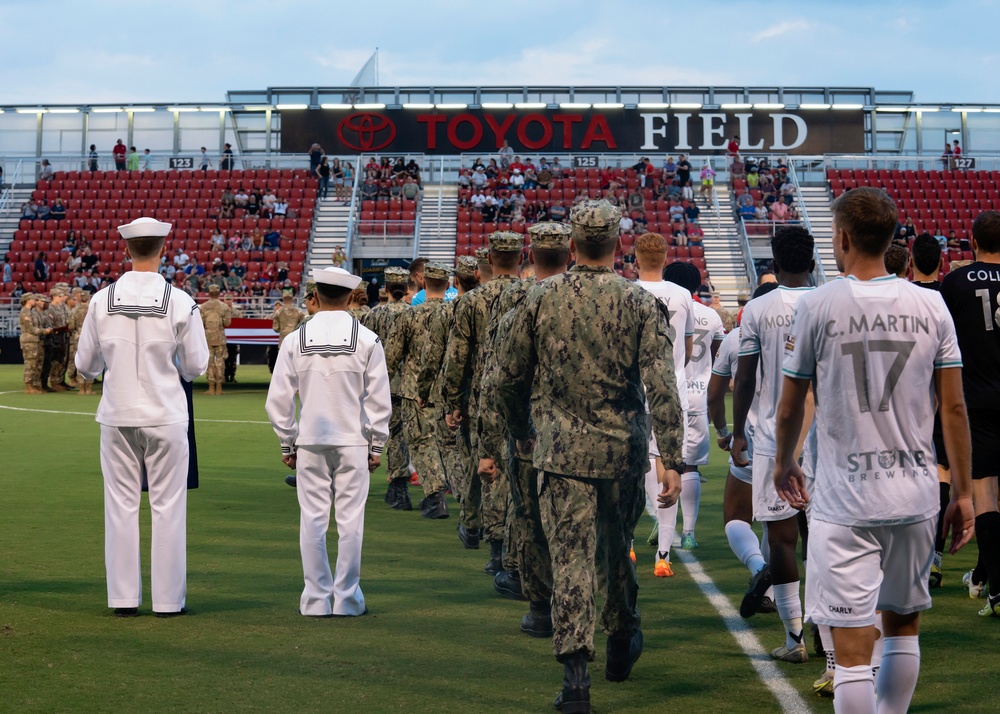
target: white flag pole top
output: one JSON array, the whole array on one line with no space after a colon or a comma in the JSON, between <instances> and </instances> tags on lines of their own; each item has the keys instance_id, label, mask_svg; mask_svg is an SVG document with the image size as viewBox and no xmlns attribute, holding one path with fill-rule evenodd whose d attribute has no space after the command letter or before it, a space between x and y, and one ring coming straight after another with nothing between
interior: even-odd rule
<instances>
[{"instance_id":1,"label":"white flag pole top","mask_svg":"<svg viewBox=\"0 0 1000 714\"><path fill-rule=\"evenodd\" d=\"M336 267L327 267L329 268L312 269L312 278L318 284L327 284L347 288L352 290L358 287L362 280L360 276L354 275L344 269Z\"/></svg>"},{"instance_id":2,"label":"white flag pole top","mask_svg":"<svg viewBox=\"0 0 1000 714\"><path fill-rule=\"evenodd\" d=\"M173 227L172 224L159 221L153 218L145 217L140 217L127 224L118 227L117 229L123 239L127 240L139 238L154 237L164 237L168 235Z\"/></svg>"}]
</instances>

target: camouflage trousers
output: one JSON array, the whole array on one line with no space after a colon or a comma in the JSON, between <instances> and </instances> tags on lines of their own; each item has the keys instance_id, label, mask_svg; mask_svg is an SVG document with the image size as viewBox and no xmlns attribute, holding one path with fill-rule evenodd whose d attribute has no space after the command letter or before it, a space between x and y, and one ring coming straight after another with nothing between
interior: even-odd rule
<instances>
[{"instance_id":1,"label":"camouflage trousers","mask_svg":"<svg viewBox=\"0 0 1000 714\"><path fill-rule=\"evenodd\" d=\"M482 536L484 540L491 542L505 540L505 527L507 519L507 511L510 492L511 466L504 460L499 458L496 462L497 472L495 478L491 481L481 481L481 489L482 499L481 504ZM516 564L513 559L513 554L508 551L504 555L504 569L517 570ZM478 471L478 460L475 465Z\"/></svg>"},{"instance_id":2,"label":"camouflage trousers","mask_svg":"<svg viewBox=\"0 0 1000 714\"><path fill-rule=\"evenodd\" d=\"M392 411L389 422L389 439L384 450L386 461L387 477L391 479L402 478L409 478L409 471L408 466L410 459L410 454L403 433L402 397L392 396Z\"/></svg>"},{"instance_id":3,"label":"camouflage trousers","mask_svg":"<svg viewBox=\"0 0 1000 714\"><path fill-rule=\"evenodd\" d=\"M468 435L468 448L467 455L464 460L457 463L461 477L460 489L462 494L461 499L460 523L467 529L478 529L483 526L482 515L483 486L478 471L478 436L474 430L467 430L467 426L463 425L459 431Z\"/></svg>"},{"instance_id":4,"label":"camouflage trousers","mask_svg":"<svg viewBox=\"0 0 1000 714\"><path fill-rule=\"evenodd\" d=\"M625 635L634 631L640 624L637 602L638 584L634 565L629 557L630 539L643 509L643 493L639 475L619 480L577 478L545 472L539 477L539 498L542 523L550 547L553 584L552 593L553 647L557 660L574 653L585 652L591 661L594 657L594 632L596 623L595 590L599 588L604 596L601 624L606 634Z\"/></svg>"},{"instance_id":5,"label":"camouflage trousers","mask_svg":"<svg viewBox=\"0 0 1000 714\"><path fill-rule=\"evenodd\" d=\"M536 602L548 601L552 594L552 570L548 542L542 525L538 491L538 473L529 459L516 458L516 469L510 468L510 492L505 535L505 569L509 569L506 554L510 553L510 565L519 572L523 591L528 600Z\"/></svg>"},{"instance_id":6,"label":"camouflage trousers","mask_svg":"<svg viewBox=\"0 0 1000 714\"><path fill-rule=\"evenodd\" d=\"M71 340L69 349L67 365L68 382L72 385L93 384L93 380L84 379L75 366L75 360L78 344L76 340Z\"/></svg>"},{"instance_id":7,"label":"camouflage trousers","mask_svg":"<svg viewBox=\"0 0 1000 714\"><path fill-rule=\"evenodd\" d=\"M43 345L38 341L21 341L20 345L23 357L24 365L24 373L23 380L25 384L41 388L41 380L43 357Z\"/></svg>"},{"instance_id":8,"label":"camouflage trousers","mask_svg":"<svg viewBox=\"0 0 1000 714\"><path fill-rule=\"evenodd\" d=\"M433 407L420 408L416 400L403 398L402 418L403 422L403 432L413 464L420 476L425 495L429 496L446 489L445 473L433 424L433 417L438 411Z\"/></svg>"},{"instance_id":9,"label":"camouflage trousers","mask_svg":"<svg viewBox=\"0 0 1000 714\"><path fill-rule=\"evenodd\" d=\"M59 384L65 382L67 368L68 352L68 341L64 335L57 334L49 338L49 343L46 356L49 364L47 373L43 370L43 376L48 378L49 383L54 384Z\"/></svg>"},{"instance_id":10,"label":"camouflage trousers","mask_svg":"<svg viewBox=\"0 0 1000 714\"><path fill-rule=\"evenodd\" d=\"M453 430L448 427L445 421L444 412L440 411L435 420L435 424L441 456L445 467L446 481L459 504L463 502L471 472L469 467L471 459L468 434L464 427Z\"/></svg>"},{"instance_id":11,"label":"camouflage trousers","mask_svg":"<svg viewBox=\"0 0 1000 714\"><path fill-rule=\"evenodd\" d=\"M220 383L224 381L225 375L225 361L227 353L226 345L219 345L215 346L209 346L209 357L206 375L208 382L213 383Z\"/></svg>"}]
</instances>

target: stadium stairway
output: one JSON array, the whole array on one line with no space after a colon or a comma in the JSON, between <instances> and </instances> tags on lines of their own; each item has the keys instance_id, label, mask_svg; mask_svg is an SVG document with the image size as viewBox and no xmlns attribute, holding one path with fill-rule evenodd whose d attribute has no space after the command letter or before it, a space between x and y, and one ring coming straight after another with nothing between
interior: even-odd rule
<instances>
[{"instance_id":1,"label":"stadium stairway","mask_svg":"<svg viewBox=\"0 0 1000 714\"><path fill-rule=\"evenodd\" d=\"M458 187L454 185L424 187L420 215L420 236L419 255L433 261L440 261L450 265L454 263L456 255Z\"/></svg>"},{"instance_id":2,"label":"stadium stairway","mask_svg":"<svg viewBox=\"0 0 1000 714\"><path fill-rule=\"evenodd\" d=\"M737 302L738 293L748 291L748 282L737 224L729 208L731 204L730 191L724 184L715 184L720 211L717 217L711 204L699 199L698 204L702 210L699 222L705 234L703 244L706 262L714 288L720 292L723 305L728 309L738 309Z\"/></svg>"},{"instance_id":3,"label":"stadium stairway","mask_svg":"<svg viewBox=\"0 0 1000 714\"><path fill-rule=\"evenodd\" d=\"M833 254L832 241L832 214L830 210L831 196L828 186L803 186L800 189L803 201L802 214L807 217L814 239L816 249L827 281L833 280L838 274Z\"/></svg>"},{"instance_id":4,"label":"stadium stairway","mask_svg":"<svg viewBox=\"0 0 1000 714\"><path fill-rule=\"evenodd\" d=\"M34 186L23 185L19 188L11 189L11 196L10 211L0 218L0 256L4 255L9 250L15 234L19 227L21 210L21 206L31 197Z\"/></svg>"},{"instance_id":5,"label":"stadium stairway","mask_svg":"<svg viewBox=\"0 0 1000 714\"><path fill-rule=\"evenodd\" d=\"M306 262L306 275L310 277L312 268L328 267L331 263L333 251L338 247L346 248L350 210L349 204L328 197L324 199L317 199L316 210L309 250Z\"/></svg>"}]
</instances>

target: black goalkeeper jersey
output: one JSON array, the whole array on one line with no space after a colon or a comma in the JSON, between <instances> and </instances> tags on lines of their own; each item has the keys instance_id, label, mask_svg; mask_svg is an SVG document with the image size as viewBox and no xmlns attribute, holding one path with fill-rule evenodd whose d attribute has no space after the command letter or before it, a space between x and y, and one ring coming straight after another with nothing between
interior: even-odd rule
<instances>
[{"instance_id":1,"label":"black goalkeeper jersey","mask_svg":"<svg viewBox=\"0 0 1000 714\"><path fill-rule=\"evenodd\" d=\"M1000 264L977 262L949 273L943 280L940 291L953 319L962 356L964 393L967 406L972 409L1000 409L1000 296Z\"/></svg>"}]
</instances>

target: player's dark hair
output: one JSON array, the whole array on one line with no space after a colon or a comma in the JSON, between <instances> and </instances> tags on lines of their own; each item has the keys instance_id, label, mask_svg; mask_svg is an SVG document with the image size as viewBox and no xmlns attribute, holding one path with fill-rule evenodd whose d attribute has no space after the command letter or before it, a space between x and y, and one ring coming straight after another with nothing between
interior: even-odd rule
<instances>
[{"instance_id":1,"label":"player's dark hair","mask_svg":"<svg viewBox=\"0 0 1000 714\"><path fill-rule=\"evenodd\" d=\"M532 247L531 249L533 258L535 265L549 271L564 268L568 264L570 257L570 252L568 248L538 248Z\"/></svg>"},{"instance_id":2,"label":"player's dark hair","mask_svg":"<svg viewBox=\"0 0 1000 714\"><path fill-rule=\"evenodd\" d=\"M884 190L871 187L858 187L837 197L831 206L833 217L838 227L849 235L854 248L864 255L875 257L883 255L895 234L898 221L898 212L893 201Z\"/></svg>"},{"instance_id":3,"label":"player's dark hair","mask_svg":"<svg viewBox=\"0 0 1000 714\"><path fill-rule=\"evenodd\" d=\"M422 273L429 259L423 258L417 258L410 263L408 267L411 276L416 273Z\"/></svg>"},{"instance_id":4,"label":"player's dark hair","mask_svg":"<svg viewBox=\"0 0 1000 714\"><path fill-rule=\"evenodd\" d=\"M321 305L326 306L335 306L337 307L345 305L353 292L353 289L324 283L317 283L317 292Z\"/></svg>"},{"instance_id":5,"label":"player's dark hair","mask_svg":"<svg viewBox=\"0 0 1000 714\"><path fill-rule=\"evenodd\" d=\"M499 269L504 270L513 270L519 265L521 257L521 252L497 251L490 248L490 257L494 266Z\"/></svg>"},{"instance_id":6,"label":"player's dark hair","mask_svg":"<svg viewBox=\"0 0 1000 714\"><path fill-rule=\"evenodd\" d=\"M814 262L814 238L804 227L796 225L790 225L779 228L771 240L772 253L776 268L786 273L798 274L810 272Z\"/></svg>"},{"instance_id":7,"label":"player's dark hair","mask_svg":"<svg viewBox=\"0 0 1000 714\"><path fill-rule=\"evenodd\" d=\"M127 240L127 245L133 258L141 260L149 259L157 257L164 244L164 237L141 237Z\"/></svg>"},{"instance_id":8,"label":"player's dark hair","mask_svg":"<svg viewBox=\"0 0 1000 714\"><path fill-rule=\"evenodd\" d=\"M758 286L752 295L752 299L758 298L771 292L779 287L779 284L775 282L771 282L767 283L764 283Z\"/></svg>"},{"instance_id":9,"label":"player's dark hair","mask_svg":"<svg viewBox=\"0 0 1000 714\"><path fill-rule=\"evenodd\" d=\"M975 220L972 229L972 235L979 248L985 252L994 253L1000 252L1000 212L991 210L982 212Z\"/></svg>"},{"instance_id":10,"label":"player's dark hair","mask_svg":"<svg viewBox=\"0 0 1000 714\"><path fill-rule=\"evenodd\" d=\"M941 249L937 240L930 233L925 232L915 237L912 247L912 258L915 269L925 275L932 275L940 266L942 259Z\"/></svg>"},{"instance_id":11,"label":"player's dark hair","mask_svg":"<svg viewBox=\"0 0 1000 714\"><path fill-rule=\"evenodd\" d=\"M910 253L906 248L896 244L892 244L887 249L883 257L886 270L891 274L901 277L904 277L908 269Z\"/></svg>"},{"instance_id":12,"label":"player's dark hair","mask_svg":"<svg viewBox=\"0 0 1000 714\"><path fill-rule=\"evenodd\" d=\"M680 286L693 294L697 291L701 284L700 271L692 264L676 261L667 265L663 272L663 276L664 280L671 282Z\"/></svg>"},{"instance_id":13,"label":"player's dark hair","mask_svg":"<svg viewBox=\"0 0 1000 714\"><path fill-rule=\"evenodd\" d=\"M770 276L775 277L774 272L769 270L765 270L758 274L757 283L758 286L765 284L763 280L766 276Z\"/></svg>"}]
</instances>

